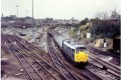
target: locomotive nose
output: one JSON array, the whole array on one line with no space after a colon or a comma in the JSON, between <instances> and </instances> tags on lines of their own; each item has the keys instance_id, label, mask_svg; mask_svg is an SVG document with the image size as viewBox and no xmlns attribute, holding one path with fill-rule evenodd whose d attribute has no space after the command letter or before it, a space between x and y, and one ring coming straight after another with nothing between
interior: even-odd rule
<instances>
[{"instance_id":1,"label":"locomotive nose","mask_svg":"<svg viewBox=\"0 0 121 80\"><path fill-rule=\"evenodd\" d=\"M75 62L88 62L88 54L87 54L84 52L78 52L80 53L76 53L75 56Z\"/></svg>"}]
</instances>

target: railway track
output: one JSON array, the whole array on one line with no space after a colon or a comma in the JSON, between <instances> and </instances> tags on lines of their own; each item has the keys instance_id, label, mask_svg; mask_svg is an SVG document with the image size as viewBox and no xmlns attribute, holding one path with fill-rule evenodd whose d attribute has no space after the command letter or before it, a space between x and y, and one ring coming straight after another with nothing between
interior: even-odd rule
<instances>
[{"instance_id":1,"label":"railway track","mask_svg":"<svg viewBox=\"0 0 121 80\"><path fill-rule=\"evenodd\" d=\"M70 71L72 74L75 75L75 77L77 77L77 79L75 78L74 77L72 78L73 80L78 80L78 79L81 79L84 80L84 78L83 78L84 76L86 77L88 75L88 78L86 78L86 80L91 80L91 79L94 80L94 76L93 73L90 72L89 74L88 70L84 69L84 70L81 70L79 71L79 69L74 68L72 65L68 64L68 62L64 61L64 58L62 57L62 55L58 54L58 52L57 49L54 48L54 46L55 45L54 42L51 40L51 44L50 45L52 45L52 46L50 46L52 48L53 47L54 48L54 51L51 52L51 53L54 53L55 55L52 54L52 56L54 58L54 61L56 59L56 61L54 65L54 62L52 60L51 56L48 56L48 54L44 52L44 51L36 47L36 46L34 46L33 45L27 42L28 42L16 36L13 36L13 37L11 36L9 37L8 35L7 38L4 35L1 36L4 37L5 41L8 46L14 54L16 54L16 55L20 55L20 53L19 52L23 53L21 55L23 54L25 57L27 56L34 60L34 61L32 61L30 60L30 64L29 63L28 64L30 66L31 63L32 66L37 70L35 70L33 69L34 74L37 71L39 72L40 75L40 71L38 71L38 70L41 70L41 69L47 69L50 68L51 70L49 70L47 71L45 70L43 72L47 72L45 74L49 74L49 77L52 77L52 79L56 80L55 79L58 80L58 79L61 79L61 80L64 79L64 80L70 80L70 79L68 79L68 77L64 76L64 74L62 73L57 69L57 67L55 67L55 64L57 64L59 66L59 68L63 69L63 71L66 71L66 70L64 70L65 67L61 63L59 60L57 60L57 56L60 58L60 60L62 60L63 63L69 70L72 70ZM24 69L25 69L26 72L29 72L27 73L28 74L29 79L31 79L31 80L40 80L41 78L38 76L38 74L36 74L38 76L38 78L36 77L37 79L34 79L34 77L33 78L29 70L26 68L26 66L22 63L21 62L25 62L26 61L27 64L27 61L25 60L23 61L21 59L20 60L18 59L22 65L23 64L22 66L25 67ZM39 65L37 66L38 68L35 68L36 66L33 66L33 63L35 63ZM42 77L44 77L43 79L47 79L47 78L44 78L47 77L48 75L47 75L46 76L44 75ZM55 74L52 74L52 75L48 73L54 73L54 72L57 72ZM120 76L121 75L115 74L116 76ZM95 78L95 80L100 80L99 78L98 79ZM13 43L16 42L17 46ZM93 76L92 78L91 77L89 77L89 75ZM42 67L42 65L45 66L45 68ZM82 75L81 72L85 73ZM41 68L41 69L38 69L38 68ZM57 77L57 74L59 77ZM53 77L55 76L56 78ZM30 78L32 77L33 79ZM78 73L80 73L79 75ZM73 76L70 74L71 76ZM10 42L10 41L12 41ZM56 55L58 55L56 56ZM19 56L18 57L19 58ZM46 59L46 58L48 58ZM40 60L42 60L40 61ZM55 71L53 72L53 71ZM109 71L109 72L111 72ZM119 71L119 72L121 72ZM114 72L113 73L114 74ZM38 78L40 78L38 79ZM11 38L12 37L12 38ZM55 53L54 52L55 52ZM31 54L32 54L32 55ZM16 56L17 57L17 56ZM28 59L28 58L27 59ZM96 59L97 60L97 59ZM41 66L41 67L40 67ZM61 67L60 67L61 66ZM42 68L41 68L42 67ZM26 69L25 68L26 68ZM115 72L116 73L116 72ZM29 75L30 75L30 76ZM80 75L81 75L81 76ZM31 76L31 77L30 77ZM82 77L81 77L82 76Z\"/></svg>"},{"instance_id":2,"label":"railway track","mask_svg":"<svg viewBox=\"0 0 121 80\"><path fill-rule=\"evenodd\" d=\"M68 75L69 79L67 80L81 80L79 79L75 79L69 76ZM79 75L78 77L80 77ZM66 73L67 73L67 72L66 71ZM67 79L67 78L66 77L66 79ZM83 78L83 80L84 80L84 79ZM87 80L87 79L86 78L86 80Z\"/></svg>"},{"instance_id":3,"label":"railway track","mask_svg":"<svg viewBox=\"0 0 121 80\"><path fill-rule=\"evenodd\" d=\"M112 58L109 62L117 66L120 66L120 55L118 55L114 53L103 51L93 47L89 47L89 51L90 49L92 53L96 55L100 56L100 58L104 58L105 59L110 57L111 58Z\"/></svg>"},{"instance_id":4,"label":"railway track","mask_svg":"<svg viewBox=\"0 0 121 80\"><path fill-rule=\"evenodd\" d=\"M108 51L108 52L100 50L97 48L95 48L91 46L87 47L91 50L95 51L96 52L106 56L111 55L109 56L113 57L117 59L120 59L120 55L117 54L119 53L114 52L112 53Z\"/></svg>"},{"instance_id":5,"label":"railway track","mask_svg":"<svg viewBox=\"0 0 121 80\"><path fill-rule=\"evenodd\" d=\"M54 60L58 60L59 63L59 61L61 62L58 64L62 64L62 66L69 70L71 70L69 71L73 73L73 75L76 74L75 77L77 75L81 75L83 78L83 80L85 79L88 80L103 80L101 78L93 73L87 69L84 69L80 71L80 70L73 67L73 65L68 64L68 63L65 59L64 61L64 57L61 57L63 56L58 54L60 53L58 53L56 48L55 47L56 43L55 45L53 38L48 35L48 38L50 39L47 39L50 47L51 47L50 50L53 50L51 54L52 55L53 53L53 58L55 55L56 59ZM60 54L62 54L61 52ZM90 76L89 77L89 75L90 75ZM93 77L92 78L92 76L93 76Z\"/></svg>"},{"instance_id":6,"label":"railway track","mask_svg":"<svg viewBox=\"0 0 121 80\"><path fill-rule=\"evenodd\" d=\"M14 37L11 38L14 39L12 40L14 42L13 40L15 40L17 45L20 46L18 48L20 47L20 50L22 50L22 52L24 52L24 55L28 55L29 53L34 54L33 57L35 55L40 56L34 53L40 53L42 50L41 50L36 47L32 46L31 44L25 41L21 41L21 39ZM41 58L38 57L36 57L36 59L41 60ZM28 51L26 52L22 49L21 48L23 48ZM49 58L50 61L50 58L47 55L45 56L46 58ZM41 53L41 54L45 55L46 53ZM28 57L32 57L32 56L29 55ZM29 49L28 49L28 46L31 46L31 47L29 47ZM34 51L34 52L30 52L30 51ZM49 66L49 65L46 65L46 66ZM77 80L77 79L74 79L74 80ZM62 75L61 77L63 77ZM64 78L65 80L66 78ZM77 76L80 77L80 76ZM70 79L67 79L70 80ZM25 45L25 44L27 44ZM29 53L28 52L29 51ZM36 62L37 63L37 61ZM63 79L61 78L63 80ZM83 79L83 80L85 80ZM18 40L17 40L18 39ZM19 43L19 44L18 44ZM21 45L20 45L21 44ZM42 56L42 55L41 55ZM43 56L44 57L44 56ZM45 60L46 61L46 60ZM86 80L87 80L87 79Z\"/></svg>"},{"instance_id":7,"label":"railway track","mask_svg":"<svg viewBox=\"0 0 121 80\"><path fill-rule=\"evenodd\" d=\"M45 73L42 76L43 77L43 80L47 80L50 79L50 80L58 80L61 79L61 80L67 80L63 78L63 76L54 68L52 66L47 64L45 61L42 61L40 62L41 59L38 56L35 56L36 54L35 54L36 53L31 51L30 49L27 49L27 47L23 47L25 44L24 45L20 43L21 42L14 38L16 40L16 43L18 46L15 46L21 50L22 50L22 53L24 51L24 53L23 53L24 55L29 55L28 57L31 57L35 62L33 62L39 64L39 66L41 66L40 68L43 67L41 70L42 73L40 74ZM33 80L40 80L40 79L33 79ZM28 50L31 51L31 52L28 53ZM33 55L30 55L30 53L32 54L33 53ZM48 74L51 75L48 77ZM24 49L21 48L23 47ZM27 51L25 52L25 50ZM42 71L44 69L44 71ZM39 73L40 73L40 70ZM37 60L37 59L39 59ZM42 65L44 65L42 66ZM51 78L51 77L53 77ZM25 49L25 50L24 49ZM31 62L32 63L32 62ZM41 63L41 64L40 63Z\"/></svg>"},{"instance_id":8,"label":"railway track","mask_svg":"<svg viewBox=\"0 0 121 80\"><path fill-rule=\"evenodd\" d=\"M120 69L121 71L120 67L117 66L113 64L108 62L101 59L99 59L101 58L95 55L90 53L91 57L90 55L90 58L104 66L108 69L111 69L106 71L111 72L109 73L113 74L118 77L121 77L120 74Z\"/></svg>"},{"instance_id":9,"label":"railway track","mask_svg":"<svg viewBox=\"0 0 121 80\"><path fill-rule=\"evenodd\" d=\"M49 66L53 67L53 69L55 69L54 71L56 70L57 72L62 75L62 77L64 77L64 79L67 79L68 80L63 74L57 71L53 66L53 65L52 66L49 64ZM50 60L51 60L49 56L46 55L46 56L45 55L43 57L44 57ZM32 48L38 52L36 49ZM46 60L47 62L48 60ZM45 59L42 59L45 60ZM40 51L40 50L39 50ZM39 55L38 55L39 56ZM52 64L52 63L51 63Z\"/></svg>"},{"instance_id":10,"label":"railway track","mask_svg":"<svg viewBox=\"0 0 121 80\"><path fill-rule=\"evenodd\" d=\"M95 52L97 52L101 54L103 53L103 54L106 54L107 55L107 53L103 51L98 50L97 49L95 50L95 48L92 49L92 48L90 49L91 51L89 52L90 57L93 60L99 63L108 69L107 70L110 73L118 77L121 78L121 76L120 76L120 70L121 70L121 68L120 67L115 65L116 65L110 62L106 61L100 58L99 56L97 56ZM91 54L94 53L94 54ZM100 52L101 52L101 53Z\"/></svg>"},{"instance_id":11,"label":"railway track","mask_svg":"<svg viewBox=\"0 0 121 80\"><path fill-rule=\"evenodd\" d=\"M48 41L47 40L48 46L49 56L50 54L51 58L57 67L60 72L64 74L67 79L77 80L81 80L79 78L79 75L78 77L74 74L72 74L72 73L64 64L60 59L54 50L52 45L51 42L52 41L50 37L49 38L49 34L47 38L49 39L47 39ZM80 78L84 80L84 78L80 76ZM65 71L63 71L64 68ZM60 65L61 67L59 67ZM60 68L62 67L62 69ZM54 57L54 55L55 55L55 56ZM58 67L58 65L59 65L59 66ZM67 73L64 73L65 72Z\"/></svg>"},{"instance_id":12,"label":"railway track","mask_svg":"<svg viewBox=\"0 0 121 80\"><path fill-rule=\"evenodd\" d=\"M81 70L83 73L87 75L94 76L92 77L94 79L94 77L97 78L99 76L100 77L100 79L103 79L103 78L101 78L98 74L97 77L95 75L97 74L89 69L88 69L88 67L85 67L86 69L83 69ZM120 79L120 74L117 74L118 73L112 72L112 70L107 70L106 73L108 73L111 74L112 76L115 76L116 79ZM59 52L58 51L62 51L58 48L58 45L57 48L58 48L58 51L57 52L60 53L59 55L60 55L60 57L62 57L61 59L65 59L62 56L64 55L60 55L60 54L62 54L62 52L61 53ZM96 66L97 68L100 68L100 67ZM89 63L91 66L92 64ZM98 60L98 59L95 59L95 60ZM55 49L56 51L57 49ZM119 71L120 72L120 70ZM99 60L100 61L100 60ZM99 63L99 62L98 62ZM102 63L103 64L103 63ZM93 65L94 66L94 65ZM115 65L114 65L115 66ZM76 70L75 70L76 71Z\"/></svg>"},{"instance_id":13,"label":"railway track","mask_svg":"<svg viewBox=\"0 0 121 80\"><path fill-rule=\"evenodd\" d=\"M76 79L76 78L72 78L71 76L73 76L72 74L70 77L68 74L66 74L66 76L63 75L65 79L67 79L67 80L80 80L81 79L81 80L85 80L85 79L78 75L78 78ZM37 49L37 47L31 46L27 41L27 45L33 47L31 49L33 51L33 50L36 50L37 52L36 53L38 52L37 50L42 51L43 50ZM50 58L46 55L45 57L48 58L50 60ZM26 41L22 41L23 43L26 43ZM67 71L64 72L67 73ZM44 56L45 54L43 54ZM68 76L67 78L66 76ZM78 78L80 78L78 79ZM19 39L20 40L20 39ZM30 47L29 47L30 48ZM59 67L60 68L60 67ZM62 73L61 74L62 74ZM72 78L72 79L71 78ZM89 78L88 78L89 79ZM87 79L86 80L87 80Z\"/></svg>"},{"instance_id":14,"label":"railway track","mask_svg":"<svg viewBox=\"0 0 121 80\"><path fill-rule=\"evenodd\" d=\"M81 79L77 79L74 77L75 78L70 77L74 75L68 76L70 75L66 74L66 75L65 77L64 75L65 79L70 80L79 80ZM65 73L66 73L68 72L66 70ZM46 56L46 58L47 58L47 57ZM66 77L67 76L69 77ZM83 78L83 80L84 80L84 79Z\"/></svg>"},{"instance_id":15,"label":"railway track","mask_svg":"<svg viewBox=\"0 0 121 80\"><path fill-rule=\"evenodd\" d=\"M44 80L43 77L38 72L37 69L34 68L30 62L30 61L27 60L27 58L19 50L17 50L18 52L15 51L16 47L15 46L13 47L13 45L10 40L8 39L8 37L4 35L1 36L4 38L5 41L8 44L8 46L11 50L15 54L16 58L18 59L22 66L23 66L24 69L24 68L27 74L28 74L30 80L40 80L41 79L41 80ZM18 57L21 55L23 58ZM36 74L34 74L34 76L31 73L36 73ZM25 65L25 63L27 64L28 63L28 65ZM31 66L30 68L28 66ZM36 75L36 77L35 76ZM12 46L12 47L11 46ZM31 68L31 69L30 68ZM37 76L38 75L38 76Z\"/></svg>"}]
</instances>

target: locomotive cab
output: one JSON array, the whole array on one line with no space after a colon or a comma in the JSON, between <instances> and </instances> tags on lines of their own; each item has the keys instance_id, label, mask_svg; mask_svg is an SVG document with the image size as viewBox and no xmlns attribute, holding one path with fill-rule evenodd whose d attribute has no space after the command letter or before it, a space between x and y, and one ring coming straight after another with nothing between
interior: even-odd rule
<instances>
[{"instance_id":1,"label":"locomotive cab","mask_svg":"<svg viewBox=\"0 0 121 80\"><path fill-rule=\"evenodd\" d=\"M74 64L83 64L84 63L85 64L86 63L87 65L88 61L88 54L86 52L86 47L84 45L78 44L73 41L68 40L64 40L62 44L62 49L68 58L71 59L72 62L73 60Z\"/></svg>"}]
</instances>

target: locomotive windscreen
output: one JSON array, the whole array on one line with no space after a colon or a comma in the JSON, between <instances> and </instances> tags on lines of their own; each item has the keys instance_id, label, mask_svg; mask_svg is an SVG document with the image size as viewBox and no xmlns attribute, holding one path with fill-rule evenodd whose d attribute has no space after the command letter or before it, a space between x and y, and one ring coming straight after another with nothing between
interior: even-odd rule
<instances>
[{"instance_id":1,"label":"locomotive windscreen","mask_svg":"<svg viewBox=\"0 0 121 80\"><path fill-rule=\"evenodd\" d=\"M76 50L77 53L81 51L83 51L87 48L85 47L77 47Z\"/></svg>"}]
</instances>

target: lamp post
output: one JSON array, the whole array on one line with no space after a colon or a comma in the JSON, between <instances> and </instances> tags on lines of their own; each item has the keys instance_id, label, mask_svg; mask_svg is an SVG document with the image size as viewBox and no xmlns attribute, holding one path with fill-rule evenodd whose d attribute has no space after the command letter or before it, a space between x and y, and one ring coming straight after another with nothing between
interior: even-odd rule
<instances>
[{"instance_id":1,"label":"lamp post","mask_svg":"<svg viewBox=\"0 0 121 80\"><path fill-rule=\"evenodd\" d=\"M17 18L18 16L18 9L19 5L16 5L17 11Z\"/></svg>"},{"instance_id":2,"label":"lamp post","mask_svg":"<svg viewBox=\"0 0 121 80\"><path fill-rule=\"evenodd\" d=\"M32 26L34 29L34 4L33 0L32 1Z\"/></svg>"},{"instance_id":3,"label":"lamp post","mask_svg":"<svg viewBox=\"0 0 121 80\"><path fill-rule=\"evenodd\" d=\"M32 29L33 27L32 32L32 36L34 39L34 26L35 28L34 23L34 4L33 0L32 1Z\"/></svg>"},{"instance_id":4,"label":"lamp post","mask_svg":"<svg viewBox=\"0 0 121 80\"><path fill-rule=\"evenodd\" d=\"M26 16L27 18L27 13L28 11L26 9Z\"/></svg>"},{"instance_id":5,"label":"lamp post","mask_svg":"<svg viewBox=\"0 0 121 80\"><path fill-rule=\"evenodd\" d=\"M33 0L32 0L32 18L34 18L34 11L33 13L34 9L33 11L34 7L33 9L34 5L33 4L34 4Z\"/></svg>"}]
</instances>

